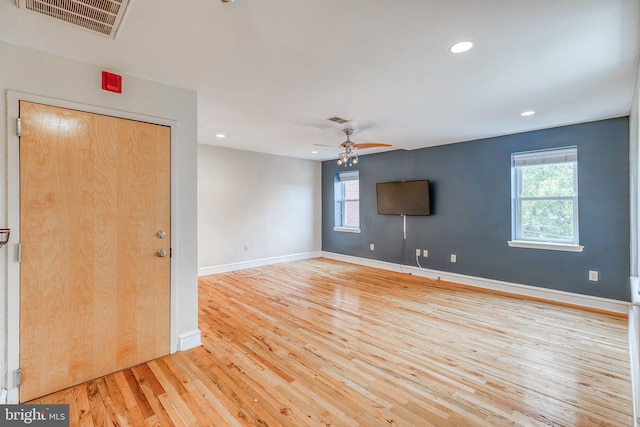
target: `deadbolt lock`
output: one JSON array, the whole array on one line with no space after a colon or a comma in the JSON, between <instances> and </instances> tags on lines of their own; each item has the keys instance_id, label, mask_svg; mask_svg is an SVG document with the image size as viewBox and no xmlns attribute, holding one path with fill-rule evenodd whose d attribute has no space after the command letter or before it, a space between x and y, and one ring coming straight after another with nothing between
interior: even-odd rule
<instances>
[{"instance_id":1,"label":"deadbolt lock","mask_svg":"<svg viewBox=\"0 0 640 427\"><path fill-rule=\"evenodd\" d=\"M162 231L158 231L156 235L157 238L160 239L164 239L162 238L166 237L166 232Z\"/></svg>"},{"instance_id":2,"label":"deadbolt lock","mask_svg":"<svg viewBox=\"0 0 640 427\"><path fill-rule=\"evenodd\" d=\"M160 257L165 257L167 254L166 250L162 249L159 249L157 252L157 256Z\"/></svg>"}]
</instances>

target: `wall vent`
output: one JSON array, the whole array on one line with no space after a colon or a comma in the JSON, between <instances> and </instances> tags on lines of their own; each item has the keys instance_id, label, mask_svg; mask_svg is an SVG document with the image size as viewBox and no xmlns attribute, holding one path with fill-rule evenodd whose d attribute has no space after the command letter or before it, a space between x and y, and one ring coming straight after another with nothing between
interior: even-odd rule
<instances>
[{"instance_id":1,"label":"wall vent","mask_svg":"<svg viewBox=\"0 0 640 427\"><path fill-rule=\"evenodd\" d=\"M17 0L18 7L33 11L104 35L114 39L130 0Z\"/></svg>"},{"instance_id":2,"label":"wall vent","mask_svg":"<svg viewBox=\"0 0 640 427\"><path fill-rule=\"evenodd\" d=\"M345 119L335 116L331 117L326 119L328 120L336 123L343 124L349 122L349 120Z\"/></svg>"}]
</instances>

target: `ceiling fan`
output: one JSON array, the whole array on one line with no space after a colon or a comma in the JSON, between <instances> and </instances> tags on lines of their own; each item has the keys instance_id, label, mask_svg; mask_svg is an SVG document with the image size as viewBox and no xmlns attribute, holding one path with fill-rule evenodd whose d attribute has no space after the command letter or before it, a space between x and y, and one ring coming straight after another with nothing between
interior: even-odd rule
<instances>
[{"instance_id":1,"label":"ceiling fan","mask_svg":"<svg viewBox=\"0 0 640 427\"><path fill-rule=\"evenodd\" d=\"M339 155L338 165L351 166L358 163L358 149L363 149L379 147L388 147L392 144L374 143L356 143L350 140L350 136L354 133L354 129L348 127L343 129L343 131L347 137L346 141L340 144L342 151Z\"/></svg>"}]
</instances>

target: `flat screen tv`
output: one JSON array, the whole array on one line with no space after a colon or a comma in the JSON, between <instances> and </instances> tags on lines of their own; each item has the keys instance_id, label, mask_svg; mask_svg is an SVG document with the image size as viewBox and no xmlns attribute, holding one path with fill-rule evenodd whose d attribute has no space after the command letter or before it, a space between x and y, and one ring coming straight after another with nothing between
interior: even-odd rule
<instances>
[{"instance_id":1,"label":"flat screen tv","mask_svg":"<svg viewBox=\"0 0 640 427\"><path fill-rule=\"evenodd\" d=\"M430 215L430 205L429 184L429 180L418 180L414 181L376 183L377 203L378 214L383 215L402 215L425 216Z\"/></svg>"}]
</instances>

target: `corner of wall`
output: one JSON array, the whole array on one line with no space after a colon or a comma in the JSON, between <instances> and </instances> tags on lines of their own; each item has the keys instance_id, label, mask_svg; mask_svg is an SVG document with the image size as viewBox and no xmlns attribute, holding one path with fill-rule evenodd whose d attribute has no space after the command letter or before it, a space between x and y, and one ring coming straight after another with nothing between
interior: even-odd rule
<instances>
[{"instance_id":1,"label":"corner of wall","mask_svg":"<svg viewBox=\"0 0 640 427\"><path fill-rule=\"evenodd\" d=\"M637 69L631 109L629 127L630 137L629 141L630 149L630 199L631 225L630 229L631 235L631 294L632 304L629 314L629 338L634 414L634 426L640 426L640 371L638 367L639 359L640 313L638 307L640 300L638 282L640 258L639 247L639 238L640 210L639 204L640 194L640 178L639 173L640 161L639 157L640 135L640 62Z\"/></svg>"},{"instance_id":2,"label":"corner of wall","mask_svg":"<svg viewBox=\"0 0 640 427\"><path fill-rule=\"evenodd\" d=\"M640 161L639 157L640 136L639 132L640 124L640 65L639 65L636 77L629 120L629 139L630 195L630 213L631 249L630 272L631 276L639 276L640 255L638 238L640 219L639 199L640 189L640 180L639 171Z\"/></svg>"},{"instance_id":3,"label":"corner of wall","mask_svg":"<svg viewBox=\"0 0 640 427\"><path fill-rule=\"evenodd\" d=\"M201 336L201 331L198 329L186 332L179 335L178 351L185 351L202 345Z\"/></svg>"}]
</instances>

